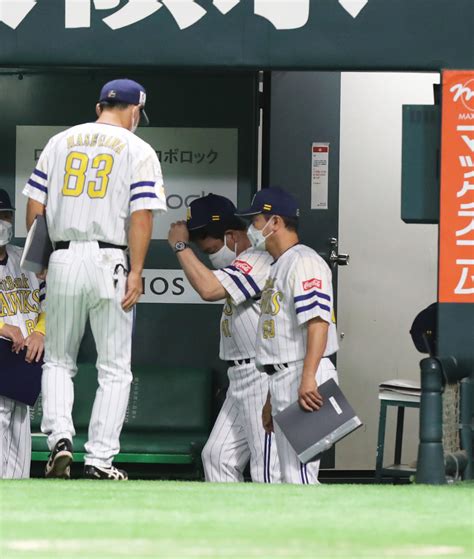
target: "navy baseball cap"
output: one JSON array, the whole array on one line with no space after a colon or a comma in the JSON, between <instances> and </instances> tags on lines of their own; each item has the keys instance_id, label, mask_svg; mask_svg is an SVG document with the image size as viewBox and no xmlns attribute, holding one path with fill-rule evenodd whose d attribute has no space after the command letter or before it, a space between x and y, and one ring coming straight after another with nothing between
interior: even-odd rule
<instances>
[{"instance_id":1,"label":"navy baseball cap","mask_svg":"<svg viewBox=\"0 0 474 559\"><path fill-rule=\"evenodd\" d=\"M9 196L6 190L4 189L0 189L0 211L15 211L15 209L12 204Z\"/></svg>"},{"instance_id":2,"label":"navy baseball cap","mask_svg":"<svg viewBox=\"0 0 474 559\"><path fill-rule=\"evenodd\" d=\"M193 200L187 210L187 226L189 231L196 230L204 227L215 226L218 228L233 228L239 220L235 216L236 208L232 201L225 197L211 193L203 197Z\"/></svg>"},{"instance_id":3,"label":"navy baseball cap","mask_svg":"<svg viewBox=\"0 0 474 559\"><path fill-rule=\"evenodd\" d=\"M263 188L255 194L252 200L251 207L244 210L238 210L236 213L237 216L253 216L261 213L266 214L277 215L287 217L299 217L299 210L297 200L293 195L278 187Z\"/></svg>"},{"instance_id":4,"label":"navy baseball cap","mask_svg":"<svg viewBox=\"0 0 474 559\"><path fill-rule=\"evenodd\" d=\"M125 103L140 106L141 115L140 124L145 126L149 125L149 119L144 109L146 102L146 92L143 86L133 80L125 79L118 79L106 83L102 88L100 95L99 102L120 103Z\"/></svg>"}]
</instances>

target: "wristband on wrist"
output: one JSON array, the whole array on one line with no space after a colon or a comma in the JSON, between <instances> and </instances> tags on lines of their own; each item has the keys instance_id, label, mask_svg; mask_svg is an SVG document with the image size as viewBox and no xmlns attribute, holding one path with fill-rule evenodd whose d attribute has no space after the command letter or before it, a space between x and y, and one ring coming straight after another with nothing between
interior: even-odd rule
<instances>
[{"instance_id":1,"label":"wristband on wrist","mask_svg":"<svg viewBox=\"0 0 474 559\"><path fill-rule=\"evenodd\" d=\"M45 335L46 327L46 323L45 325L46 320L46 316L44 312L43 312L39 314L38 319L38 320L33 331Z\"/></svg>"}]
</instances>

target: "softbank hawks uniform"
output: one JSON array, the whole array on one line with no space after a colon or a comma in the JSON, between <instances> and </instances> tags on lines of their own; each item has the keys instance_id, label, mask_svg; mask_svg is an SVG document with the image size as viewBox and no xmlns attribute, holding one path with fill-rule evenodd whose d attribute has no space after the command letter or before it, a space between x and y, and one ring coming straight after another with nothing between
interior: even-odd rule
<instances>
[{"instance_id":1,"label":"softbank hawks uniform","mask_svg":"<svg viewBox=\"0 0 474 559\"><path fill-rule=\"evenodd\" d=\"M235 482L243 480L243 471L250 458L251 479L255 482L273 483L281 481L277 453L272 435L265 434L262 424L261 414L268 392L268 376L255 368L255 345L260 308L260 286L263 286L268 275L272 259L268 253L249 249L239 254L232 265L214 272L229 295L223 309L221 321L220 358L235 363L228 369L229 385L227 396L202 454L206 480L217 482Z\"/></svg>"},{"instance_id":2,"label":"softbank hawks uniform","mask_svg":"<svg viewBox=\"0 0 474 559\"><path fill-rule=\"evenodd\" d=\"M127 245L128 220L132 212L147 209L156 212L167 211L160 162L151 146L124 128L100 123L87 123L69 129L53 137L46 146L24 190L24 194L46 206L46 214L51 241L70 241L68 248L54 251L50 259L48 272L47 329L42 387L43 403L42 431L49 435L48 444L51 450L62 437L71 440L75 433L71 415L73 400L73 378L77 372L76 359L88 316L98 351L97 363L99 384L91 416L85 461L88 465L108 467L119 450L119 439L128 401L131 379L131 347L132 313L123 311L121 304L126 289L127 259L124 251L118 248L99 248L99 242L121 246Z\"/></svg>"},{"instance_id":3,"label":"softbank hawks uniform","mask_svg":"<svg viewBox=\"0 0 474 559\"><path fill-rule=\"evenodd\" d=\"M33 331L38 329L38 317L43 310L45 295L45 282L38 280L35 274L21 270L20 265L22 249L12 245L6 245L6 257L0 261L0 322L20 328L25 340ZM27 405L0 395L0 478L28 478L30 474L31 452L31 441L29 409Z\"/></svg>"},{"instance_id":4,"label":"softbank hawks uniform","mask_svg":"<svg viewBox=\"0 0 474 559\"><path fill-rule=\"evenodd\" d=\"M337 379L337 373L334 366L328 357L338 350L338 345L333 306L332 273L324 261L312 248L299 244L284 252L272 265L262 293L261 304L261 313L258 325L256 353L257 366L272 365L278 370L269 379L272 407L272 413L276 414L298 399L298 389L301 381L307 342L307 322L316 317L320 317L329 324L328 339L324 355L315 374L318 385L331 378ZM317 483L319 461L303 465L279 428L274 424L276 440L283 482L299 484Z\"/></svg>"},{"instance_id":5,"label":"softbank hawks uniform","mask_svg":"<svg viewBox=\"0 0 474 559\"><path fill-rule=\"evenodd\" d=\"M298 399L298 391L302 376L303 365L307 344L307 322L315 317L319 317L329 324L327 345L315 376L318 386L330 378L337 380L337 373L334 366L328 357L338 350L338 344L333 305L332 274L327 264L315 251L306 246L298 244L282 254L272 266L262 297L261 306L262 310L257 341L257 364L262 365L275 365L279 370L271 376L269 381L273 414L279 412ZM275 433L283 480L288 483L297 483L301 484L316 483L319 469L319 461L303 465L276 424Z\"/></svg>"}]
</instances>

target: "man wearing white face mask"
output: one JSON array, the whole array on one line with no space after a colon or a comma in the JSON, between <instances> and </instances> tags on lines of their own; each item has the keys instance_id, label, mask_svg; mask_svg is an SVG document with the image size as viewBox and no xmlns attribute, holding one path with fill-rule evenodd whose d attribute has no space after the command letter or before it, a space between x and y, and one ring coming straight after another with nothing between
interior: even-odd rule
<instances>
[{"instance_id":1,"label":"man wearing white face mask","mask_svg":"<svg viewBox=\"0 0 474 559\"><path fill-rule=\"evenodd\" d=\"M257 324L260 311L259 295L268 275L272 259L268 253L252 249L242 221L234 215L235 207L231 201L221 196L210 194L192 202L189 209L187 222L172 224L168 238L189 281L204 300L213 301L226 299L221 318L220 356L228 365L229 387L226 398L209 438L202 452L202 456L206 480L213 482L234 482L243 481L243 470L250 459L251 478L254 482L275 483L280 481L280 475L277 454L272 434L265 432L261 423L261 412L268 390L268 377L255 368L255 345ZM212 272L198 259L187 243L189 238L204 252L208 255L216 271Z\"/></svg>"},{"instance_id":2,"label":"man wearing white face mask","mask_svg":"<svg viewBox=\"0 0 474 559\"><path fill-rule=\"evenodd\" d=\"M73 379L77 371L77 356L87 320L89 319L98 354L97 362L99 386L92 411L85 451L84 477L92 479L127 480L127 473L111 464L120 447L119 438L127 408L132 377L131 366L132 310L142 294L142 272L153 228L153 215L166 211L166 200L160 164L154 148L133 134L141 120L147 123L148 119L144 111L146 96L144 88L134 80L120 79L106 83L102 88L96 108L97 120L69 128L50 139L23 191L28 196L27 225L31 226L36 215L45 213L50 237L55 249L50 258L48 272L48 320L42 385L43 403L42 431L48 435L48 445L51 452L45 471L46 477L69 478L75 432L72 417L74 396Z\"/></svg>"},{"instance_id":3,"label":"man wearing white face mask","mask_svg":"<svg viewBox=\"0 0 474 559\"><path fill-rule=\"evenodd\" d=\"M267 250L275 259L265 286L262 292L261 313L258 326L256 360L259 367L269 374L269 397L262 413L263 421L268 432L274 430L271 414L281 411L297 400L305 412L317 411L323 403L317 386L331 378L337 379L337 372L329 357L339 349L334 314L334 305L331 270L324 260L311 248L300 243L297 231L299 212L297 201L291 194L279 188L266 188L256 194L249 209L237 212L237 215L251 217L253 221L247 233L254 247ZM275 433L283 481L287 483L304 484L318 484L319 461L302 464L280 429L275 425Z\"/></svg>"},{"instance_id":4,"label":"man wearing white face mask","mask_svg":"<svg viewBox=\"0 0 474 559\"><path fill-rule=\"evenodd\" d=\"M39 282L34 274L20 269L22 249L10 244L13 234L13 218L14 210L7 192L0 188L0 337L11 340L12 344L11 350L2 347L2 351L14 351L19 358L28 362L38 363L43 355L45 326L45 316L43 310L43 305L45 294L45 281ZM0 478L28 478L30 473L31 449L30 421L28 405L0 394ZM0 353L0 364L3 357ZM22 350L26 347L26 354Z\"/></svg>"}]
</instances>

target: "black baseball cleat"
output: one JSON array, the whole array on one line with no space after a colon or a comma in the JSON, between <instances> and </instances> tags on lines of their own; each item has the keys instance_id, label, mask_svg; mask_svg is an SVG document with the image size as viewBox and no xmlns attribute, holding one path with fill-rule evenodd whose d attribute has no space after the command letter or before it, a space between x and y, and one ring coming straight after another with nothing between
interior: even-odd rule
<instances>
[{"instance_id":1,"label":"black baseball cleat","mask_svg":"<svg viewBox=\"0 0 474 559\"><path fill-rule=\"evenodd\" d=\"M71 441L65 438L58 441L51 453L45 468L45 478L55 478L70 479L70 466L73 460L73 450Z\"/></svg>"},{"instance_id":2,"label":"black baseball cleat","mask_svg":"<svg viewBox=\"0 0 474 559\"><path fill-rule=\"evenodd\" d=\"M85 465L84 470L84 478L90 479L107 480L114 480L119 481L124 480L128 480L128 475L126 471L118 469L113 466L108 467Z\"/></svg>"}]
</instances>

